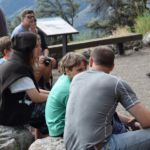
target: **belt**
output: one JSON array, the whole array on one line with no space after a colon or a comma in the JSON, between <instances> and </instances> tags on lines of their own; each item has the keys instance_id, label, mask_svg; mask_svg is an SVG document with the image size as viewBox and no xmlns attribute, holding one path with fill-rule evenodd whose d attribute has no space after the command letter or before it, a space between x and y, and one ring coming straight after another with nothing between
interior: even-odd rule
<instances>
[{"instance_id":1,"label":"belt","mask_svg":"<svg viewBox=\"0 0 150 150\"><path fill-rule=\"evenodd\" d=\"M98 149L96 150L101 150L103 148L104 144L103 142L97 144L94 146Z\"/></svg>"}]
</instances>

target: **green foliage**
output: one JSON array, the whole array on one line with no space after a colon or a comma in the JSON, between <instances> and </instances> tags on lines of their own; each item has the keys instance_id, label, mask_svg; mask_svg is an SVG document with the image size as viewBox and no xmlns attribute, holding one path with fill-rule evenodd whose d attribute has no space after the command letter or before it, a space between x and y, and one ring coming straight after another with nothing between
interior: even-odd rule
<instances>
[{"instance_id":1,"label":"green foliage","mask_svg":"<svg viewBox=\"0 0 150 150\"><path fill-rule=\"evenodd\" d=\"M134 28L135 26L135 31L139 33L144 34L149 31L150 31L150 12L148 12L147 10L142 14L144 15L140 15L136 18L136 22Z\"/></svg>"},{"instance_id":2,"label":"green foliage","mask_svg":"<svg viewBox=\"0 0 150 150\"><path fill-rule=\"evenodd\" d=\"M130 27L131 28L133 28L135 22L135 18L140 14L143 13L145 6L146 1L140 0L131 0L127 2L122 0L113 0L115 1L107 0L86 0L89 1L91 4L92 8L91 12L92 11L97 15L95 20L95 18L93 18L87 25L87 27L92 29L93 30L103 29L106 28L106 30L110 30L115 29L119 26L126 26L126 25ZM99 17L103 12L105 17L105 14L103 9L106 8L106 9L110 7L112 7L113 13L114 14L110 17L112 18L103 17L105 18Z\"/></svg>"},{"instance_id":3,"label":"green foliage","mask_svg":"<svg viewBox=\"0 0 150 150\"><path fill-rule=\"evenodd\" d=\"M47 17L51 16L52 12L51 11L51 6L49 2L49 0L37 0L36 11L35 10L37 17Z\"/></svg>"},{"instance_id":4,"label":"green foliage","mask_svg":"<svg viewBox=\"0 0 150 150\"><path fill-rule=\"evenodd\" d=\"M18 15L19 16L15 16L11 21L9 20L7 21L8 25L8 29L10 33L11 33L16 26L20 24L21 20L20 16Z\"/></svg>"},{"instance_id":5,"label":"green foliage","mask_svg":"<svg viewBox=\"0 0 150 150\"><path fill-rule=\"evenodd\" d=\"M98 30L94 31L96 30L88 30L81 32L78 34L77 35L73 35L74 41L81 41L93 39L102 37L105 36L101 34L103 33L96 31Z\"/></svg>"},{"instance_id":6,"label":"green foliage","mask_svg":"<svg viewBox=\"0 0 150 150\"><path fill-rule=\"evenodd\" d=\"M72 0L62 0L64 1L60 0L37 0L37 2L36 13L38 17L45 17L56 16L60 16L66 20L66 21L72 25L74 24L73 19L77 12L79 7L79 5Z\"/></svg>"},{"instance_id":7,"label":"green foliage","mask_svg":"<svg viewBox=\"0 0 150 150\"><path fill-rule=\"evenodd\" d=\"M89 28L91 28L95 30L101 28L106 28L110 27L110 20L105 20L101 21L96 18L94 18L89 22L88 22L86 26Z\"/></svg>"},{"instance_id":8,"label":"green foliage","mask_svg":"<svg viewBox=\"0 0 150 150\"><path fill-rule=\"evenodd\" d=\"M73 35L74 39L74 41L82 41L86 40L91 39L93 38L93 34L90 32L83 32L76 35Z\"/></svg>"}]
</instances>

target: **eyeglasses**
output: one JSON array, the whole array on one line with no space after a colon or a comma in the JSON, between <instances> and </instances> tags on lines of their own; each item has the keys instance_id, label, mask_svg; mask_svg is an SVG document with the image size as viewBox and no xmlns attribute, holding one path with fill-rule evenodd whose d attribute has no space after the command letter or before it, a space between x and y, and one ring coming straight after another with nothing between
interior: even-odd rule
<instances>
[{"instance_id":1,"label":"eyeglasses","mask_svg":"<svg viewBox=\"0 0 150 150\"><path fill-rule=\"evenodd\" d=\"M25 16L29 19L34 19L36 17L34 16Z\"/></svg>"}]
</instances>

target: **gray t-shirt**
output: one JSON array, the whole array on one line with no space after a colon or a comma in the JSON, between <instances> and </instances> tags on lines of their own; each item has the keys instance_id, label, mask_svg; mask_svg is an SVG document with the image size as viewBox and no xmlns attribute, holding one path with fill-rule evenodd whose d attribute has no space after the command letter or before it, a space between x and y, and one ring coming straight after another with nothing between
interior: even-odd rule
<instances>
[{"instance_id":1,"label":"gray t-shirt","mask_svg":"<svg viewBox=\"0 0 150 150\"><path fill-rule=\"evenodd\" d=\"M66 114L66 119L64 135L64 139L67 150L85 150L91 147L96 144L105 140L112 134L112 126L111 122L118 103L119 101L127 110L139 102L135 94L128 84L124 81L116 77L106 73L98 71L93 70L89 70L75 76L71 84L69 100L68 99Z\"/></svg>"}]
</instances>

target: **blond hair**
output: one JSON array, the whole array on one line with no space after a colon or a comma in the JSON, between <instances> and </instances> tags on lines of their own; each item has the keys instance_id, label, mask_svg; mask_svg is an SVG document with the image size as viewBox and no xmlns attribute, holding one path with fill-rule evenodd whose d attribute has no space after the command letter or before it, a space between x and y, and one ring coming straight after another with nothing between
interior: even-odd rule
<instances>
[{"instance_id":1,"label":"blond hair","mask_svg":"<svg viewBox=\"0 0 150 150\"><path fill-rule=\"evenodd\" d=\"M81 64L81 62L85 62L85 65L87 65L87 63L86 59L83 55L72 52L67 53L64 57L63 55L63 58L60 60L59 65L61 66L59 66L62 73L66 73L65 72L66 67L67 69L72 70L72 68Z\"/></svg>"}]
</instances>

